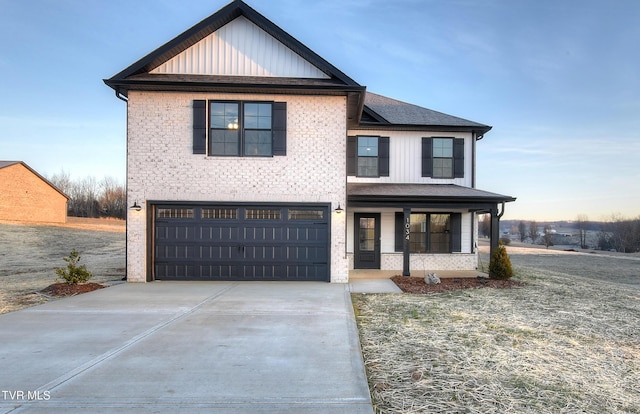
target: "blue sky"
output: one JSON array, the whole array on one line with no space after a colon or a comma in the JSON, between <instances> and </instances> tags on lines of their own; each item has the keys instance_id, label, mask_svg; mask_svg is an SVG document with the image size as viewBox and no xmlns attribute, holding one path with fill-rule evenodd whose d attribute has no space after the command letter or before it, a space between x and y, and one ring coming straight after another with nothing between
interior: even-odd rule
<instances>
[{"instance_id":1,"label":"blue sky","mask_svg":"<svg viewBox=\"0 0 640 414\"><path fill-rule=\"evenodd\" d=\"M575 219L579 213L597 221L617 214L631 218L640 216L640 2L633 0L305 0L247 0L247 3L372 92L494 126L477 147L478 188L517 197L517 202L508 204L504 219ZM108 0L0 0L0 160L22 160L46 176L65 170L75 179L111 176L125 182L125 104L102 82L227 4L228 0Z\"/></svg>"}]
</instances>

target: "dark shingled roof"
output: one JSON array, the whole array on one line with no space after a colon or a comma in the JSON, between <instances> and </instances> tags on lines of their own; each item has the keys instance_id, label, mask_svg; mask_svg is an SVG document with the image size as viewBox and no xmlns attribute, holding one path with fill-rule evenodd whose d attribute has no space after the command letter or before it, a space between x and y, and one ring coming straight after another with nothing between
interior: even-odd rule
<instances>
[{"instance_id":1,"label":"dark shingled roof","mask_svg":"<svg viewBox=\"0 0 640 414\"><path fill-rule=\"evenodd\" d=\"M448 201L463 202L489 202L494 203L515 201L514 197L499 194L462 186L451 184L389 184L367 183L349 183L347 186L348 197L350 201L363 200L383 200L390 201L394 200L400 202L406 200Z\"/></svg>"},{"instance_id":2,"label":"dark shingled roof","mask_svg":"<svg viewBox=\"0 0 640 414\"><path fill-rule=\"evenodd\" d=\"M365 111L384 124L385 120L388 124L399 125L428 126L469 128L481 134L488 132L492 127L483 124L450 115L397 100L369 92L366 92L365 101Z\"/></svg>"}]
</instances>

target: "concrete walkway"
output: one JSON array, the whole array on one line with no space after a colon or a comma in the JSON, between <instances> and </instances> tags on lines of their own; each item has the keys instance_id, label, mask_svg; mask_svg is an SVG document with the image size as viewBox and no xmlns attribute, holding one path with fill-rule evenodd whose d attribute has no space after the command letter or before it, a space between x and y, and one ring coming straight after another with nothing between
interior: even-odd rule
<instances>
[{"instance_id":1,"label":"concrete walkway","mask_svg":"<svg viewBox=\"0 0 640 414\"><path fill-rule=\"evenodd\" d=\"M0 413L237 413L373 413L349 293L349 285L320 283L155 282L148 284L124 284L0 316Z\"/></svg>"}]
</instances>

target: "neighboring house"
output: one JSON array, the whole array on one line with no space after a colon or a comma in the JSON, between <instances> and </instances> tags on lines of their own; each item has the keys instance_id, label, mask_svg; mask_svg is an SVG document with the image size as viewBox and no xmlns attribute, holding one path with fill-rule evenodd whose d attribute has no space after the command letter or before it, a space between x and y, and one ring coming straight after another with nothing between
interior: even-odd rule
<instances>
[{"instance_id":1,"label":"neighboring house","mask_svg":"<svg viewBox=\"0 0 640 414\"><path fill-rule=\"evenodd\" d=\"M20 161L0 161L0 220L29 222L66 223L68 197L60 190L25 163Z\"/></svg>"},{"instance_id":2,"label":"neighboring house","mask_svg":"<svg viewBox=\"0 0 640 414\"><path fill-rule=\"evenodd\" d=\"M130 281L173 279L208 280L305 280L347 282L352 269L387 269L408 275L413 270L473 269L477 268L477 213L492 213L492 247L497 246L499 218L505 203L516 199L475 189L476 144L492 127L373 94L241 1L235 1L104 82L127 104L127 184L129 205L142 207L129 210L127 236L127 274Z\"/></svg>"}]
</instances>

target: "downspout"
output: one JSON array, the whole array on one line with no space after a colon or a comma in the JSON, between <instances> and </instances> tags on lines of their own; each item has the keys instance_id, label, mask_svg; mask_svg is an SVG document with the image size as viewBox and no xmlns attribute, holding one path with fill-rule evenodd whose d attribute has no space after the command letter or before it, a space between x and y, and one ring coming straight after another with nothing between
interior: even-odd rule
<instances>
[{"instance_id":1,"label":"downspout","mask_svg":"<svg viewBox=\"0 0 640 414\"><path fill-rule=\"evenodd\" d=\"M500 204L502 205L502 209L500 210L502 210L498 215L497 213L497 218L499 219L504 215L505 211L505 203L504 201Z\"/></svg>"},{"instance_id":2,"label":"downspout","mask_svg":"<svg viewBox=\"0 0 640 414\"><path fill-rule=\"evenodd\" d=\"M476 132L472 132L472 157L471 180L472 178L471 186L472 188L476 188L476 142L477 138Z\"/></svg>"},{"instance_id":3,"label":"downspout","mask_svg":"<svg viewBox=\"0 0 640 414\"><path fill-rule=\"evenodd\" d=\"M128 102L128 100L125 95L121 94L120 90L121 89L117 88L115 90L115 96L119 99L125 102Z\"/></svg>"}]
</instances>

